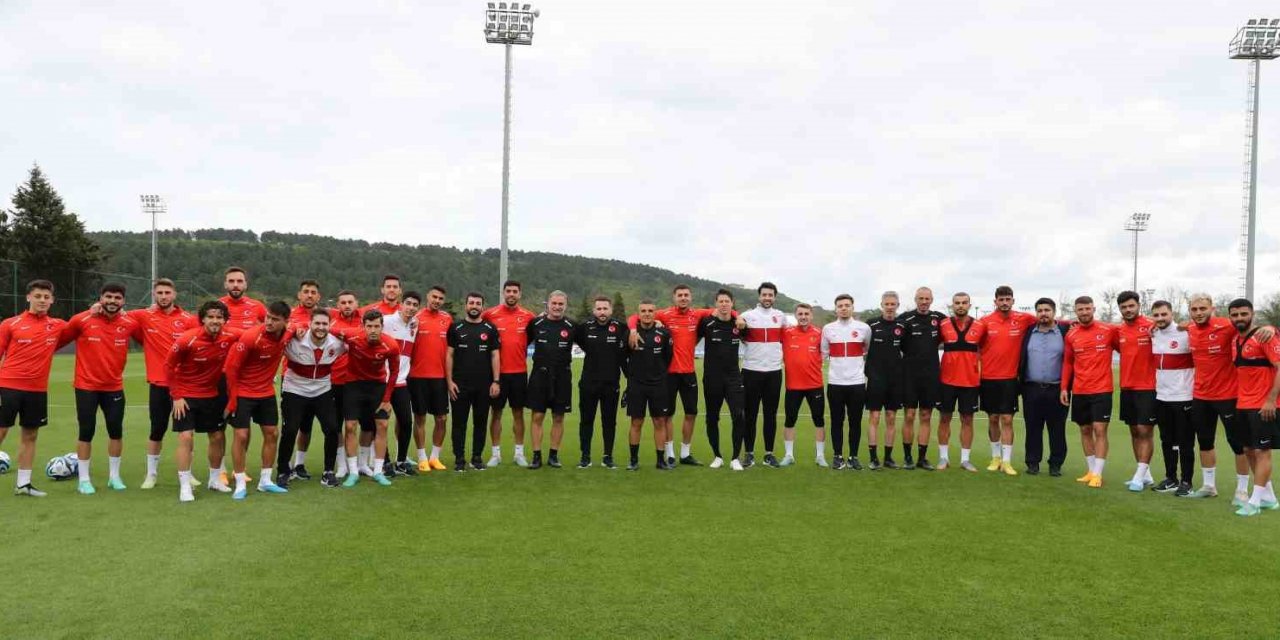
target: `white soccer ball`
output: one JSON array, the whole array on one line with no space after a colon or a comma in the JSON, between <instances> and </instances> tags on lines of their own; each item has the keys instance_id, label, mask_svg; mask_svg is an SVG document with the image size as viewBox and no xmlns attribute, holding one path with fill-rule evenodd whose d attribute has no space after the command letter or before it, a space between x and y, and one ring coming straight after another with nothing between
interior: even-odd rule
<instances>
[{"instance_id":1,"label":"white soccer ball","mask_svg":"<svg viewBox=\"0 0 1280 640\"><path fill-rule=\"evenodd\" d=\"M67 462L63 456L51 458L46 465L46 476L56 481L70 478L75 472L68 467Z\"/></svg>"},{"instance_id":2,"label":"white soccer ball","mask_svg":"<svg viewBox=\"0 0 1280 640\"><path fill-rule=\"evenodd\" d=\"M11 465L11 461L10 457L6 452L0 451L0 474L7 473L10 469Z\"/></svg>"},{"instance_id":3,"label":"white soccer ball","mask_svg":"<svg viewBox=\"0 0 1280 640\"><path fill-rule=\"evenodd\" d=\"M73 452L70 452L62 456L68 467L70 474L77 474L79 462L77 454Z\"/></svg>"}]
</instances>

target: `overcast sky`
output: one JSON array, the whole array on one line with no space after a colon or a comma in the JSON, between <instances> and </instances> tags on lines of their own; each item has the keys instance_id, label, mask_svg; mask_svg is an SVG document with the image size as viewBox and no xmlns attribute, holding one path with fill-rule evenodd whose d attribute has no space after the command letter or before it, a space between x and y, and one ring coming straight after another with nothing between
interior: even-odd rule
<instances>
[{"instance_id":1,"label":"overcast sky","mask_svg":"<svg viewBox=\"0 0 1280 640\"><path fill-rule=\"evenodd\" d=\"M824 302L846 290L870 307L882 290L931 285L940 297L965 288L987 307L996 284L1012 284L1020 302L1127 286L1131 278L1130 239L1122 224L1134 210L1152 213L1151 230L1142 235L1140 287L1237 292L1247 63L1228 59L1226 45L1246 18L1280 10L1266 0L903 2L877 1L547 0L531 46L515 52L511 247L631 260L748 286L769 278L796 298ZM146 229L137 194L162 193L171 208L163 227L235 227L466 247L497 247L500 201L503 48L484 43L480 1L33 2L1 0L0 10L0 183L9 193L36 161L91 230ZM1264 66L1260 157L1258 298L1280 291L1280 161L1280 62Z\"/></svg>"}]
</instances>

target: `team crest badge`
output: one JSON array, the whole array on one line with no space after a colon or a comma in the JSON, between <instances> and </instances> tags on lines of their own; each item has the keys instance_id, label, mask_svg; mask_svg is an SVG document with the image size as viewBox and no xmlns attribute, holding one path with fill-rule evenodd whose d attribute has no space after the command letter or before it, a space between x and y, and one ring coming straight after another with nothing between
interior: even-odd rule
<instances>
[{"instance_id":1,"label":"team crest badge","mask_svg":"<svg viewBox=\"0 0 1280 640\"><path fill-rule=\"evenodd\" d=\"M568 338L570 333L566 330L562 330L559 335L563 338Z\"/></svg>"},{"instance_id":2,"label":"team crest badge","mask_svg":"<svg viewBox=\"0 0 1280 640\"><path fill-rule=\"evenodd\" d=\"M654 337L654 342L659 345L662 341L662 337L659 335Z\"/></svg>"},{"instance_id":3,"label":"team crest badge","mask_svg":"<svg viewBox=\"0 0 1280 640\"><path fill-rule=\"evenodd\" d=\"M481 333L479 337L480 337L481 340L487 340L488 338L488 334L486 333Z\"/></svg>"},{"instance_id":4,"label":"team crest badge","mask_svg":"<svg viewBox=\"0 0 1280 640\"><path fill-rule=\"evenodd\" d=\"M616 333L617 327L614 325L610 325L608 328L608 332L611 333Z\"/></svg>"}]
</instances>

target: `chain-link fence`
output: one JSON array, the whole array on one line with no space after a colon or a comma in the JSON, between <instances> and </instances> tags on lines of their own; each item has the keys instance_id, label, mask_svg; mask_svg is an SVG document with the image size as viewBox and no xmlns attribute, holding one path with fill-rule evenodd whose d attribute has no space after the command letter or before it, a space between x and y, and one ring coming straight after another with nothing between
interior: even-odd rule
<instances>
[{"instance_id":1,"label":"chain-link fence","mask_svg":"<svg viewBox=\"0 0 1280 640\"><path fill-rule=\"evenodd\" d=\"M26 288L28 281L39 279L49 280L55 284L55 304L49 313L55 317L68 318L92 305L98 299L100 286L109 282L123 284L126 289L126 308L147 307L150 303L151 280L149 276L141 275L53 268L36 270L12 260L0 259L0 318L16 315L27 309ZM218 296L191 280L174 281L180 295L179 302L184 306L193 306L191 301Z\"/></svg>"}]
</instances>

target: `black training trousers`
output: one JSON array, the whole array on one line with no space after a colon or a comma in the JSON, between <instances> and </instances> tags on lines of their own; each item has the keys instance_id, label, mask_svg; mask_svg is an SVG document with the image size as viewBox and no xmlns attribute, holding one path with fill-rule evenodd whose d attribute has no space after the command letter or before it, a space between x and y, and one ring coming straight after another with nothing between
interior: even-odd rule
<instances>
[{"instance_id":1,"label":"black training trousers","mask_svg":"<svg viewBox=\"0 0 1280 640\"><path fill-rule=\"evenodd\" d=\"M1044 431L1048 429L1049 449L1048 464L1052 467L1061 467L1067 454L1066 425L1068 410L1060 401L1060 385L1056 383L1024 383L1022 391L1026 434L1025 439L1025 461L1028 465L1040 463L1043 459Z\"/></svg>"},{"instance_id":2,"label":"black training trousers","mask_svg":"<svg viewBox=\"0 0 1280 640\"><path fill-rule=\"evenodd\" d=\"M703 381L704 399L707 406L706 419L707 435L715 457L721 457L719 434L719 414L722 405L727 404L729 409L732 428L731 436L733 447L733 457L737 458L740 454L745 441L744 400L744 389L742 377L735 377L719 380L709 380L704 377Z\"/></svg>"},{"instance_id":3,"label":"black training trousers","mask_svg":"<svg viewBox=\"0 0 1280 640\"><path fill-rule=\"evenodd\" d=\"M1196 432L1191 419L1191 401L1157 401L1157 420L1166 478L1188 483L1192 481L1195 459ZM1181 475L1177 472L1181 464Z\"/></svg>"},{"instance_id":4,"label":"black training trousers","mask_svg":"<svg viewBox=\"0 0 1280 640\"><path fill-rule=\"evenodd\" d=\"M615 442L619 395L619 386L617 382L581 380L579 386L580 415L579 434L581 456L590 457L594 430L594 423L598 406L600 413L603 442L603 455L611 456Z\"/></svg>"},{"instance_id":5,"label":"black training trousers","mask_svg":"<svg viewBox=\"0 0 1280 640\"><path fill-rule=\"evenodd\" d=\"M488 385L471 388L459 385L456 399L451 400L451 408L453 417L451 433L451 440L454 457L458 461L464 460L468 416L471 417L472 457L481 457L485 443L489 409L491 401L488 391Z\"/></svg>"},{"instance_id":6,"label":"black training trousers","mask_svg":"<svg viewBox=\"0 0 1280 640\"><path fill-rule=\"evenodd\" d=\"M746 439L745 445L747 452L754 453L756 441L756 421L758 413L763 406L763 424L765 451L772 452L775 444L777 429L777 415L783 378L781 370L769 371L742 370L744 390L744 404Z\"/></svg>"},{"instance_id":7,"label":"black training trousers","mask_svg":"<svg viewBox=\"0 0 1280 640\"><path fill-rule=\"evenodd\" d=\"M317 396L308 398L291 392L282 392L281 397L281 410L283 418L283 428L278 446L277 457L277 473L287 474L292 472L292 460L296 438L302 424L310 425L313 419L319 421L324 439L324 470L333 472L341 434L341 423L334 408L334 398L331 390Z\"/></svg>"},{"instance_id":8,"label":"black training trousers","mask_svg":"<svg viewBox=\"0 0 1280 640\"><path fill-rule=\"evenodd\" d=\"M843 427L847 415L849 424L850 457L856 457L860 444L863 411L866 403L866 384L840 385L827 384L827 394L831 416L831 437L835 455L840 457L843 453L844 438Z\"/></svg>"}]
</instances>

